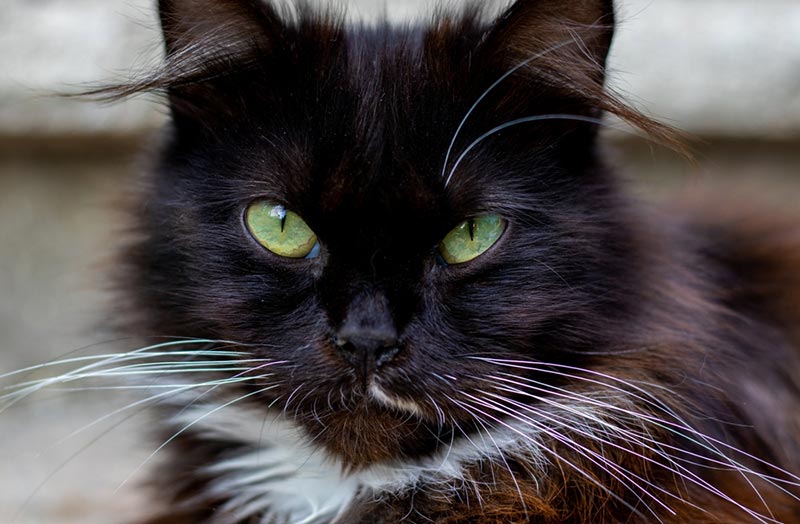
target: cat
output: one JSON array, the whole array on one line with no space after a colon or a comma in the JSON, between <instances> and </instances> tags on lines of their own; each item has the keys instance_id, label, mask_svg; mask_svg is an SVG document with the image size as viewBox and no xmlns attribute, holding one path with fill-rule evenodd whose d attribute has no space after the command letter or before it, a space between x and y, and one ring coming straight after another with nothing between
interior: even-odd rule
<instances>
[{"instance_id":1,"label":"cat","mask_svg":"<svg viewBox=\"0 0 800 524\"><path fill-rule=\"evenodd\" d=\"M741 222L714 211L713 199L678 210L653 210L633 200L607 159L598 135L603 113L617 115L661 142L680 147L674 132L638 113L604 89L606 59L615 29L612 0L518 0L494 17L477 3L439 12L429 25L351 24L335 11L256 0L159 0L167 60L160 69L135 81L98 92L112 98L153 91L162 93L171 116L136 207L136 235L119 260L128 330L142 336L173 337L134 355L171 374L172 389L157 398L162 462L152 475L154 503L147 524L337 524L442 523L623 524L798 523L800 511L800 223L768 218Z\"/></svg>"}]
</instances>

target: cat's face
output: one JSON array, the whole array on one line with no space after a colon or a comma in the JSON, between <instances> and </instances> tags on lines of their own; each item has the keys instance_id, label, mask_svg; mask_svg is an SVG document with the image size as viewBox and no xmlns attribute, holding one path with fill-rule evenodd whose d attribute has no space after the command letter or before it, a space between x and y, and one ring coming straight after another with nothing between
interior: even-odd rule
<instances>
[{"instance_id":1,"label":"cat's face","mask_svg":"<svg viewBox=\"0 0 800 524\"><path fill-rule=\"evenodd\" d=\"M608 344L607 330L626 316L633 252L612 185L595 154L596 95L611 31L608 26L585 33L582 47L561 30L611 22L610 8L597 1L559 9L560 2L521 2L492 24L473 14L443 19L432 28L408 30L371 29L345 30L337 22L303 13L289 23L263 3L244 1L162 1L162 16L173 75L191 74L168 85L174 121L156 167L141 227L144 237L131 251L132 282L152 335L212 338L239 342L259 358L272 359L273 387L256 398L300 421L318 441L354 465L426 451L451 432L466 430L475 422L458 399L484 386L496 369L481 358L521 358L592 365L587 353ZM494 87L496 81L526 59L533 59Z\"/></svg>"}]
</instances>

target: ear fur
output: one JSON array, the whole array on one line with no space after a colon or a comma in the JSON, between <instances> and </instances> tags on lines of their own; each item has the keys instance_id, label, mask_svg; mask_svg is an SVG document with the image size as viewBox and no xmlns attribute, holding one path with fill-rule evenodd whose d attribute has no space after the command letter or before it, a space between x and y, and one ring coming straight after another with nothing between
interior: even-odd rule
<instances>
[{"instance_id":1,"label":"ear fur","mask_svg":"<svg viewBox=\"0 0 800 524\"><path fill-rule=\"evenodd\" d=\"M285 27L280 16L267 0L159 0L159 12L166 53L166 59L160 71L151 81L152 87L165 87L174 121L180 127L193 127L196 122L213 128L215 118L236 115L236 108L231 105L235 99L217 95L226 79L231 77L231 83L237 81L233 76L242 74L265 59L284 38Z\"/></svg>"},{"instance_id":2,"label":"ear fur","mask_svg":"<svg viewBox=\"0 0 800 524\"><path fill-rule=\"evenodd\" d=\"M641 130L653 140L690 157L681 135L671 128L648 118L624 102L614 93L605 88L606 62L614 35L615 21L613 0L517 0L508 7L487 30L478 51L483 69L495 75L511 73L519 80L513 92L514 96L506 98L505 102L511 104L525 104L525 98L536 97L542 89L563 103L565 112L598 118L603 113L612 114ZM530 96L518 96L523 92Z\"/></svg>"},{"instance_id":3,"label":"ear fur","mask_svg":"<svg viewBox=\"0 0 800 524\"><path fill-rule=\"evenodd\" d=\"M562 55L566 52L583 55L583 59L592 63L600 69L604 68L607 55L612 41L614 29L614 12L612 0L517 0L500 16L487 36L487 43L494 51L522 59L550 50L555 56Z\"/></svg>"},{"instance_id":4,"label":"ear fur","mask_svg":"<svg viewBox=\"0 0 800 524\"><path fill-rule=\"evenodd\" d=\"M159 0L159 14L168 59L198 49L230 48L251 44L266 46L277 37L281 27L281 20L275 10L264 0Z\"/></svg>"},{"instance_id":5,"label":"ear fur","mask_svg":"<svg viewBox=\"0 0 800 524\"><path fill-rule=\"evenodd\" d=\"M484 56L491 65L506 70L525 64L520 73L526 72L534 74L539 82L552 87L556 94L581 101L596 108L605 97L604 89L606 60L614 34L614 19L613 0L516 0L495 22L486 35L483 46Z\"/></svg>"}]
</instances>

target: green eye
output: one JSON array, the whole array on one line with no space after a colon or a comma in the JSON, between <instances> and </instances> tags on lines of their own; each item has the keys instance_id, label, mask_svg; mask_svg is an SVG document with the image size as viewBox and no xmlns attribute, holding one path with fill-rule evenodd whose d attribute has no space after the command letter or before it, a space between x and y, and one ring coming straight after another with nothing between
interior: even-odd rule
<instances>
[{"instance_id":1,"label":"green eye","mask_svg":"<svg viewBox=\"0 0 800 524\"><path fill-rule=\"evenodd\" d=\"M456 227L443 239L439 246L439 251L442 258L446 263L452 265L465 263L476 258L484 253L497 242L505 230L507 221L496 215L486 215L467 220Z\"/></svg>"},{"instance_id":2,"label":"green eye","mask_svg":"<svg viewBox=\"0 0 800 524\"><path fill-rule=\"evenodd\" d=\"M245 218L248 229L254 238L263 246L270 251L280 256L290 258L316 258L319 254L319 243L316 235L299 215L280 206L264 200L259 200L252 203L247 209Z\"/></svg>"}]
</instances>

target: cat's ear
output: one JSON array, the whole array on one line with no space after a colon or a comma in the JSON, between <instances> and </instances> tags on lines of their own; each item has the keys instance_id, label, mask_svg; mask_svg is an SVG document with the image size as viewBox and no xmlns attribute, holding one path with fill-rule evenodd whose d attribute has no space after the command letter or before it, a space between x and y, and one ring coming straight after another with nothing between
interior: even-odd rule
<instances>
[{"instance_id":1,"label":"cat's ear","mask_svg":"<svg viewBox=\"0 0 800 524\"><path fill-rule=\"evenodd\" d=\"M163 89L168 97L169 105L176 128L185 130L219 128L220 121L230 117L235 118L242 108L235 105L240 98L231 94L242 82L242 77L256 64L261 63L283 46L285 27L279 14L267 0L159 0L159 11L166 52L165 63L152 82L152 87Z\"/></svg>"},{"instance_id":2,"label":"cat's ear","mask_svg":"<svg viewBox=\"0 0 800 524\"><path fill-rule=\"evenodd\" d=\"M486 31L477 52L482 70L493 76L485 82L493 82L507 73L522 82L509 82L510 95L503 99L513 113L532 101L543 100L534 110L551 113L562 113L589 119L582 125L575 121L562 123L591 131L583 136L591 138L596 134L598 118L604 113L612 114L644 132L652 140L684 154L688 154L680 135L670 128L647 117L621 100L611 91L605 89L606 62L613 39L615 24L613 0L517 0L502 13Z\"/></svg>"},{"instance_id":3,"label":"cat's ear","mask_svg":"<svg viewBox=\"0 0 800 524\"><path fill-rule=\"evenodd\" d=\"M197 51L210 52L226 49L236 49L246 45L269 46L277 37L282 26L281 20L275 9L264 0L159 0L159 14L168 59Z\"/></svg>"},{"instance_id":4,"label":"cat's ear","mask_svg":"<svg viewBox=\"0 0 800 524\"><path fill-rule=\"evenodd\" d=\"M492 60L504 62L509 68L529 60L531 67L542 71L554 71L578 76L589 75L595 82L604 80L606 58L610 48L614 31L614 17L613 0L516 0L495 22L485 36L483 47Z\"/></svg>"}]
</instances>

